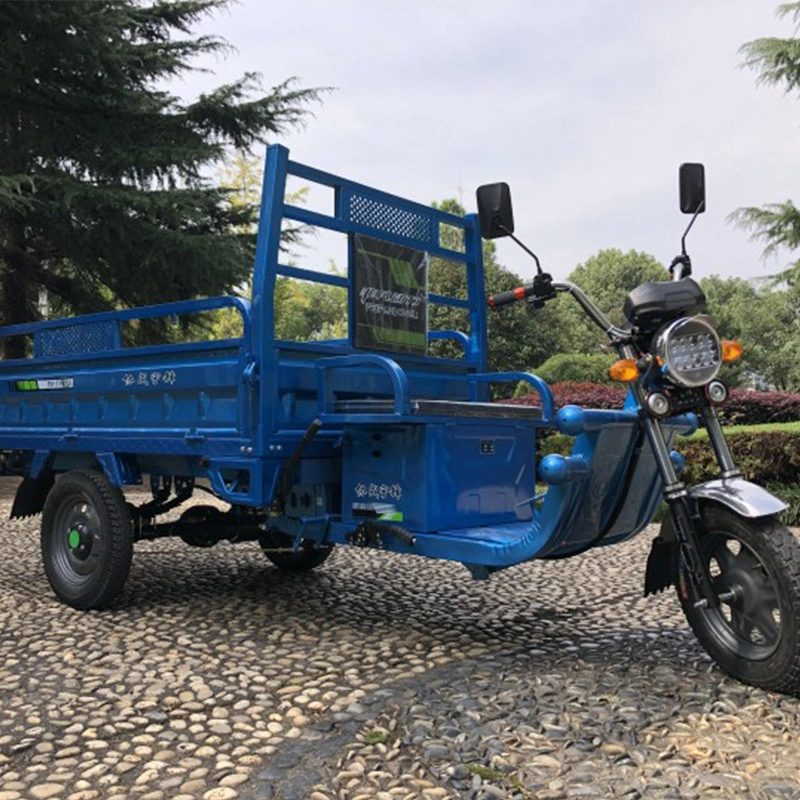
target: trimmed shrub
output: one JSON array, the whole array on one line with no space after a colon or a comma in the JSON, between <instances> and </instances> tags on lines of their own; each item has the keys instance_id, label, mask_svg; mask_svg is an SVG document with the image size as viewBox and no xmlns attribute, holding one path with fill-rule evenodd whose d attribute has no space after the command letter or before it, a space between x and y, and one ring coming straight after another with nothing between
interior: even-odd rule
<instances>
[{"instance_id":1,"label":"trimmed shrub","mask_svg":"<svg viewBox=\"0 0 800 800\"><path fill-rule=\"evenodd\" d=\"M776 484L797 485L800 481L800 434L769 430L763 433L749 432L736 432L728 435L727 439L735 463L745 478L761 485ZM685 457L686 469L682 479L691 484L717 477L719 470L710 442L705 438L699 439L678 439L673 447Z\"/></svg>"},{"instance_id":2,"label":"trimmed shrub","mask_svg":"<svg viewBox=\"0 0 800 800\"><path fill-rule=\"evenodd\" d=\"M535 374L551 384L564 382L583 383L612 384L607 372L609 368L617 359L615 355L609 354L575 354L559 353L549 358L539 367L534 370Z\"/></svg>"},{"instance_id":3,"label":"trimmed shrub","mask_svg":"<svg viewBox=\"0 0 800 800\"><path fill-rule=\"evenodd\" d=\"M800 419L800 394L795 393L749 391L733 389L728 400L720 409L720 415L725 425L741 425L792 422Z\"/></svg>"},{"instance_id":4,"label":"trimmed shrub","mask_svg":"<svg viewBox=\"0 0 800 800\"><path fill-rule=\"evenodd\" d=\"M728 435L727 439L736 465L746 479L764 486L774 484L796 486L800 493L800 434L777 431L762 432L739 432ZM707 437L697 438L678 437L672 447L682 454L686 461L686 467L682 477L685 482L692 484L717 477L719 470L711 445ZM559 433L555 433L542 439L539 449L541 457L552 453L567 455L571 452L573 438Z\"/></svg>"},{"instance_id":5,"label":"trimmed shrub","mask_svg":"<svg viewBox=\"0 0 800 800\"><path fill-rule=\"evenodd\" d=\"M609 386L593 383L560 382L553 384L551 388L557 408L572 404L593 408L618 409L623 406L626 394L626 389L616 386ZM540 405L540 399L537 393L529 393L506 402L524 405ZM528 392L531 392L529 384L524 384Z\"/></svg>"},{"instance_id":6,"label":"trimmed shrub","mask_svg":"<svg viewBox=\"0 0 800 800\"><path fill-rule=\"evenodd\" d=\"M754 425L800 421L800 394L796 393L748 391L733 389L727 403L720 407L720 417L724 425ZM550 383L558 409L570 403L592 408L622 408L627 390L617 384L605 384L568 381ZM528 405L539 405L538 395L530 392L530 385L520 382L513 402ZM558 357L552 357L546 364Z\"/></svg>"},{"instance_id":7,"label":"trimmed shrub","mask_svg":"<svg viewBox=\"0 0 800 800\"><path fill-rule=\"evenodd\" d=\"M785 524L795 527L800 526L800 487L796 484L792 485L786 484L770 484L767 489L784 501L790 507L779 516Z\"/></svg>"},{"instance_id":8,"label":"trimmed shrub","mask_svg":"<svg viewBox=\"0 0 800 800\"><path fill-rule=\"evenodd\" d=\"M543 436L537 435L536 446L537 444L537 459L552 454L557 454L566 456L571 453L574 441L574 438L560 433L551 433L553 434Z\"/></svg>"}]
</instances>

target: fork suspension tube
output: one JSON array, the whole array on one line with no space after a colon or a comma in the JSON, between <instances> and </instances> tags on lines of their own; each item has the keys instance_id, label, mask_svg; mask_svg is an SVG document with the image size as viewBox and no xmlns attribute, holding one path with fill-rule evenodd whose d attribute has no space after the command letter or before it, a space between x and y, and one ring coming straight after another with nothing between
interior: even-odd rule
<instances>
[{"instance_id":1,"label":"fork suspension tube","mask_svg":"<svg viewBox=\"0 0 800 800\"><path fill-rule=\"evenodd\" d=\"M708 432L709 438L721 471L720 477L724 479L728 478L739 477L740 473L736 468L727 442L724 435L716 410L711 405L704 405L701 412L705 426Z\"/></svg>"},{"instance_id":2,"label":"fork suspension tube","mask_svg":"<svg viewBox=\"0 0 800 800\"><path fill-rule=\"evenodd\" d=\"M674 523L680 550L688 571L705 607L718 605L718 600L713 591L709 574L704 562L694 517L694 507L684 485L679 479L671 459L666 441L658 421L648 416L643 416L642 421L650 444L664 483L664 497L670 508ZM644 407L644 392L638 383L632 386L634 395L640 407Z\"/></svg>"}]
</instances>

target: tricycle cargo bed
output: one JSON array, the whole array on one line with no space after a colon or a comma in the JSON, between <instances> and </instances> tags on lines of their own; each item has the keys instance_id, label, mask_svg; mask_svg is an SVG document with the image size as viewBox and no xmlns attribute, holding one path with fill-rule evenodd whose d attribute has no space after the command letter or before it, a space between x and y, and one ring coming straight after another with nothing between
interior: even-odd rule
<instances>
[{"instance_id":1,"label":"tricycle cargo bed","mask_svg":"<svg viewBox=\"0 0 800 800\"><path fill-rule=\"evenodd\" d=\"M0 448L5 472L37 479L75 469L101 469L115 486L140 483L142 473L188 481L206 478L219 498L242 507L282 509L294 483L301 486L311 473L327 515L351 514L342 507L346 436L372 435L375 424L396 426L419 443L413 456L396 443L396 457L406 459L404 469L430 468L444 431L467 430L467 421L494 425L484 438L493 440L497 426L525 432L513 449L518 464L504 466L502 484L483 493L472 476L462 487L473 498L467 501L423 481L425 497L441 494L439 511L415 512L412 516L418 530L522 518L515 506L534 486L533 447L535 426L551 424L553 402L546 385L533 376L517 373L490 376L486 370L486 326L480 239L476 216L458 217L289 161L287 149L275 146L268 151L251 302L236 297L193 300L4 328L0 337L28 337L33 357L0 362ZM273 300L278 279L320 282L349 291L346 337L308 342L276 339ZM325 274L281 263L281 220L328 229L349 237L347 273ZM223 312L239 317L242 335L226 339L131 347L126 329L157 318L181 319ZM285 182L290 175L334 191L335 203L329 215L285 203ZM526 380L542 395L542 410L490 404L491 383ZM428 292L428 272L435 257L460 266L466 273L466 292L458 297ZM461 309L469 329L462 331L428 329L428 307ZM477 449L478 464L485 466L493 456ZM435 350L445 341L452 348L444 354Z\"/></svg>"}]
</instances>

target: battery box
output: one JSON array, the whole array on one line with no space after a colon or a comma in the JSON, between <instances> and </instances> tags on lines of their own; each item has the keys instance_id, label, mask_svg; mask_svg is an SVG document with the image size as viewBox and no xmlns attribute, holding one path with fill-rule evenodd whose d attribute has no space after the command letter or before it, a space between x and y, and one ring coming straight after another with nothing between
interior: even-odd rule
<instances>
[{"instance_id":1,"label":"battery box","mask_svg":"<svg viewBox=\"0 0 800 800\"><path fill-rule=\"evenodd\" d=\"M470 419L457 421L415 422L386 425L353 424L344 426L342 485L342 512L344 521L357 523L366 519L380 519L394 522L411 532L432 532L449 529L483 526L528 520L533 516L530 500L535 493L535 434L533 425L526 421L495 419Z\"/></svg>"}]
</instances>

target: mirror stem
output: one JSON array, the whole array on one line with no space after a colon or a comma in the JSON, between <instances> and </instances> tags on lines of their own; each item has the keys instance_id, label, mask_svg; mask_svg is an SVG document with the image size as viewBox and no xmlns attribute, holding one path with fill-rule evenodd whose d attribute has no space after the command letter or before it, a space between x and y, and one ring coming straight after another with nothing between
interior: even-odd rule
<instances>
[{"instance_id":1,"label":"mirror stem","mask_svg":"<svg viewBox=\"0 0 800 800\"><path fill-rule=\"evenodd\" d=\"M538 258L535 253L531 250L522 242L507 228L501 223L497 222L497 227L501 230L534 259L539 274L542 274L542 269Z\"/></svg>"},{"instance_id":2,"label":"mirror stem","mask_svg":"<svg viewBox=\"0 0 800 800\"><path fill-rule=\"evenodd\" d=\"M685 242L686 238L692 227L698 215L703 211L704 207L704 201L701 201L697 209L691 219L681 239L682 255L687 256L686 246Z\"/></svg>"}]
</instances>

